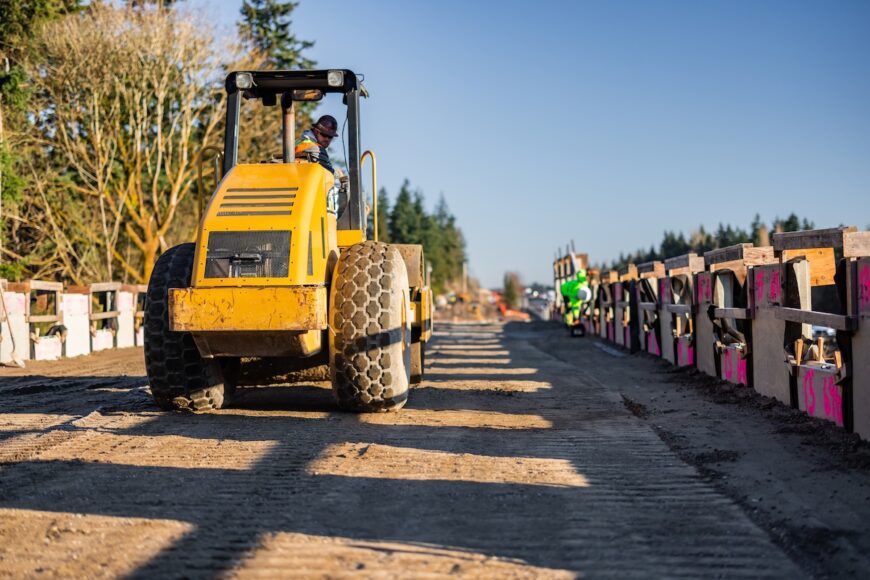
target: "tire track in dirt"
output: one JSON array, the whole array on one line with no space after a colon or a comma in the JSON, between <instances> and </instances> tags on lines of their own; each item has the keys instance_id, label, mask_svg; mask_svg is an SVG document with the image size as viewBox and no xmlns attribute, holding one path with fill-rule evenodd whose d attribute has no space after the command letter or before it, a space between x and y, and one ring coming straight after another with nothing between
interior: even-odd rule
<instances>
[{"instance_id":1,"label":"tire track in dirt","mask_svg":"<svg viewBox=\"0 0 870 580\"><path fill-rule=\"evenodd\" d=\"M100 364L98 354L78 367L34 366L29 377L0 374L0 391L44 383L50 388L35 395L19 391L0 398L0 418L14 417L13 435L0 443L0 521L0 573L15 577L45 572L93 576L273 576L279 574L326 576L358 572L398 577L413 574L521 577L644 577L657 576L800 577L800 571L737 506L679 458L604 385L578 377L573 368L532 347L522 325L442 325L428 355L430 374L400 413L359 416L337 412L326 384L246 389L234 408L202 415L159 413L141 390L142 363L131 352Z\"/></svg>"}]
</instances>

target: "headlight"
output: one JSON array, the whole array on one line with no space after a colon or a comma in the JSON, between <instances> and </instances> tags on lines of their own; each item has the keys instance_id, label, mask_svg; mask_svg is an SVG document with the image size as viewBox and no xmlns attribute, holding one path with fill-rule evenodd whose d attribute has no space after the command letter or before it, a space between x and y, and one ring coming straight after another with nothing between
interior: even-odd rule
<instances>
[{"instance_id":1,"label":"headlight","mask_svg":"<svg viewBox=\"0 0 870 580\"><path fill-rule=\"evenodd\" d=\"M344 82L344 72L340 70L329 70L327 76L327 82L330 87L339 87L343 86Z\"/></svg>"},{"instance_id":2,"label":"headlight","mask_svg":"<svg viewBox=\"0 0 870 580\"><path fill-rule=\"evenodd\" d=\"M237 88L244 90L252 88L254 86L252 73L247 72L236 73L235 79L235 83Z\"/></svg>"}]
</instances>

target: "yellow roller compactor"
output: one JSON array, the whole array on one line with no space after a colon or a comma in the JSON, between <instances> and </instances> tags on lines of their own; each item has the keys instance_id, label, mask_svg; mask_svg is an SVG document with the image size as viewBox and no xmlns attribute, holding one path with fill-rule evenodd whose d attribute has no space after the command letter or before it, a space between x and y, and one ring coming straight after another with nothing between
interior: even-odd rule
<instances>
[{"instance_id":1,"label":"yellow roller compactor","mask_svg":"<svg viewBox=\"0 0 870 580\"><path fill-rule=\"evenodd\" d=\"M239 376L269 376L289 370L327 369L339 407L360 413L400 409L408 399L409 387L423 379L424 345L431 335L431 294L427 284L422 246L392 245L366 239L368 210L362 188L361 167L365 158L372 159L372 192L376 192L375 155L360 152L359 103L368 92L350 69L315 71L247 71L230 73L225 84L228 93L224 150L216 157L221 177L200 220L196 241L172 247L158 259L149 282L145 315L145 364L154 398L162 408L201 411L229 405ZM331 92L341 95L348 111L344 138L347 148L347 175L341 179L315 160L294 158L294 103L319 100ZM258 99L266 106L280 106L283 120L283 156L256 164L237 163L241 100Z\"/></svg>"}]
</instances>

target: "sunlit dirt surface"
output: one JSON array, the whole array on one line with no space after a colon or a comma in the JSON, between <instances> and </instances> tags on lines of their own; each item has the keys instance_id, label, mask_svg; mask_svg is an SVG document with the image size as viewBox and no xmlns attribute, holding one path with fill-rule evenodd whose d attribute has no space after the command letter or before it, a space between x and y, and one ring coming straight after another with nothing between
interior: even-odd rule
<instances>
[{"instance_id":1,"label":"sunlit dirt surface","mask_svg":"<svg viewBox=\"0 0 870 580\"><path fill-rule=\"evenodd\" d=\"M713 488L623 405L616 374L610 383L577 370L531 344L525 325L443 325L427 352L427 379L411 393L408 405L398 413L359 415L338 412L326 383L244 388L231 409L199 415L160 412L150 399L139 349L116 351L51 363L29 363L27 369L0 369L0 577L334 577L355 576L392 578L452 576L525 578L602 577L799 577L801 572L730 498ZM601 365L615 364L608 355L589 348ZM619 358L620 365L648 363Z\"/></svg>"},{"instance_id":2,"label":"sunlit dirt surface","mask_svg":"<svg viewBox=\"0 0 870 580\"><path fill-rule=\"evenodd\" d=\"M192 525L184 522L146 518L113 517L74 513L11 509L0 509L0 576L12 578L30 577L49 578L112 578L129 574L167 548L192 529Z\"/></svg>"}]
</instances>

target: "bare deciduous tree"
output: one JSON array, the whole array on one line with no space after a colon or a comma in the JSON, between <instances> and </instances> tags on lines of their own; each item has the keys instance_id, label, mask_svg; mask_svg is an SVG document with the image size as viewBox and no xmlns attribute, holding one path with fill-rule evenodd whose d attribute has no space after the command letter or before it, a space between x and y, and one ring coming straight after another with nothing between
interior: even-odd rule
<instances>
[{"instance_id":1,"label":"bare deciduous tree","mask_svg":"<svg viewBox=\"0 0 870 580\"><path fill-rule=\"evenodd\" d=\"M66 188L71 198L79 198L92 211L93 221L85 230L90 242L101 249L102 273L111 279L119 266L131 280L146 282L158 254L169 246L167 239L184 201L195 189L197 150L215 139L225 103L221 84L224 67L211 34L187 14L164 7L140 9L95 3L88 11L45 25L36 38L27 63L37 96L34 140L56 161L69 167L67 174L57 174L53 186ZM131 244L135 252L122 251L122 243Z\"/></svg>"}]
</instances>

